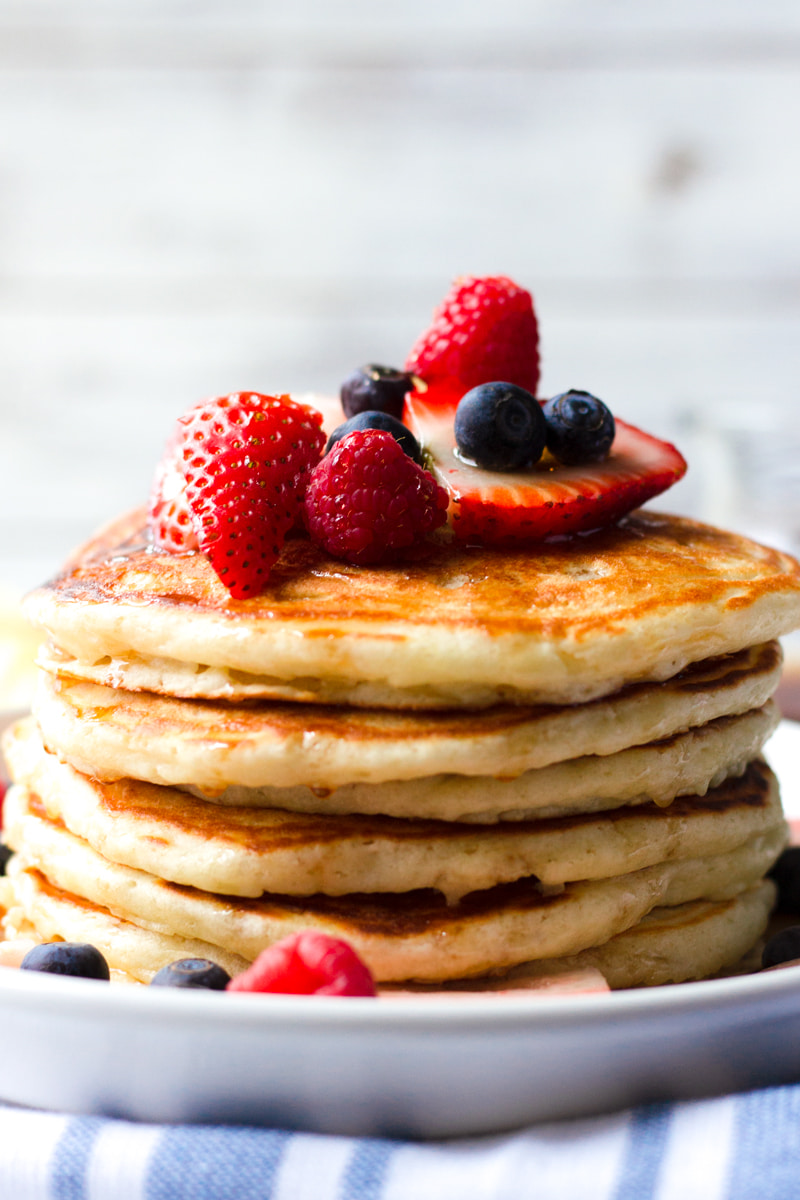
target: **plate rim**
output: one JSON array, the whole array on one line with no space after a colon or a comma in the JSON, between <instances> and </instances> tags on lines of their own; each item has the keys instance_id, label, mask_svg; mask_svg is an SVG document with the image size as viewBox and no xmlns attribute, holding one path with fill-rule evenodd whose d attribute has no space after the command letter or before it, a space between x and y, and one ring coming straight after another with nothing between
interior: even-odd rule
<instances>
[{"instance_id":1,"label":"plate rim","mask_svg":"<svg viewBox=\"0 0 800 1200\"><path fill-rule=\"evenodd\" d=\"M262 1026L273 1034L276 1023L344 1030L418 1029L445 1025L460 1032L476 1027L536 1026L603 1023L624 1018L650 1019L668 1011L671 1017L782 999L800 990L800 964L730 977L599 993L543 995L532 992L502 995L473 993L445 996L327 997L277 994L236 994L189 989L158 989L23 971L10 967L0 967L0 1008L20 999L42 1010L56 1008L62 1017L90 1007L100 1015L124 1019L131 1016L144 1022L182 1020L256 1031Z\"/></svg>"}]
</instances>

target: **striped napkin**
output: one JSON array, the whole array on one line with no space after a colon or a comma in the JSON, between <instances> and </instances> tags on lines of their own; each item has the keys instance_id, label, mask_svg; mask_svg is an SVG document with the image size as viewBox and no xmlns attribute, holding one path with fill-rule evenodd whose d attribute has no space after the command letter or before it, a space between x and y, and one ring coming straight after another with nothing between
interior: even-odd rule
<instances>
[{"instance_id":1,"label":"striped napkin","mask_svg":"<svg viewBox=\"0 0 800 1200\"><path fill-rule=\"evenodd\" d=\"M609 1116L544 1124L499 1137L429 1143L346 1138L239 1127L146 1125L92 1117L73 1117L0 1106L0 1196L5 1200L523 1200L795 1200L800 1194L800 1084L706 1101L655 1105Z\"/></svg>"}]
</instances>

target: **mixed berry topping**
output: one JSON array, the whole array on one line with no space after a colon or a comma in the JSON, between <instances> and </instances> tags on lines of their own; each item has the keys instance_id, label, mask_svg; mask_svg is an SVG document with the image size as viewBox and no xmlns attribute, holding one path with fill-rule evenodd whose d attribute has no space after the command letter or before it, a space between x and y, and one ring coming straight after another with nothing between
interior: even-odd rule
<instances>
[{"instance_id":1,"label":"mixed berry topping","mask_svg":"<svg viewBox=\"0 0 800 1200\"><path fill-rule=\"evenodd\" d=\"M391 434L410 458L419 465L423 466L423 458L420 446L410 429L397 418L387 413L374 410L367 410L352 417L335 428L328 439L325 449L327 455L335 444L350 432L371 429L383 430Z\"/></svg>"},{"instance_id":2,"label":"mixed berry topping","mask_svg":"<svg viewBox=\"0 0 800 1200\"><path fill-rule=\"evenodd\" d=\"M406 454L392 435L384 430L368 429L346 434L321 461L312 473L305 498L305 521L312 541L332 555L354 564L374 564L390 560L442 525L446 519L448 500L445 490L438 486L431 474L419 466Z\"/></svg>"},{"instance_id":3,"label":"mixed berry topping","mask_svg":"<svg viewBox=\"0 0 800 1200\"><path fill-rule=\"evenodd\" d=\"M232 980L227 990L241 992L278 993L301 995L351 996L371 997L376 995L375 983L369 970L349 944L314 930L305 930L281 940L264 950L245 972Z\"/></svg>"},{"instance_id":4,"label":"mixed berry topping","mask_svg":"<svg viewBox=\"0 0 800 1200\"><path fill-rule=\"evenodd\" d=\"M399 420L402 415L405 396L413 386L413 379L409 372L375 364L369 364L354 371L341 386L340 395L343 412L348 418L367 411L377 411L390 414Z\"/></svg>"},{"instance_id":5,"label":"mixed berry topping","mask_svg":"<svg viewBox=\"0 0 800 1200\"><path fill-rule=\"evenodd\" d=\"M19 969L107 981L111 978L108 964L101 952L91 945L79 943L55 942L36 945L24 956Z\"/></svg>"},{"instance_id":6,"label":"mixed berry topping","mask_svg":"<svg viewBox=\"0 0 800 1200\"><path fill-rule=\"evenodd\" d=\"M687 466L676 448L614 418L608 406L588 392L572 389L543 402L536 398L539 370L538 327L531 294L505 276L457 279L410 353L403 370L371 363L353 372L340 388L345 420L324 440L321 414L284 396L243 393L217 398L189 411L179 422L157 472L149 505L149 527L154 545L172 553L203 552L232 597L243 600L263 593L286 538L303 520L312 540L329 554L358 565L392 562L448 521L455 537L495 544L520 540L536 541L595 530L610 525L681 478Z\"/></svg>"},{"instance_id":7,"label":"mixed berry topping","mask_svg":"<svg viewBox=\"0 0 800 1200\"><path fill-rule=\"evenodd\" d=\"M546 428L542 407L531 393L516 385L503 382L491 382L474 387L462 397L455 411L454 424L455 440L462 457L487 470L500 471L518 470L539 461L545 446Z\"/></svg>"},{"instance_id":8,"label":"mixed berry topping","mask_svg":"<svg viewBox=\"0 0 800 1200\"><path fill-rule=\"evenodd\" d=\"M567 465L581 465L602 461L608 457L615 435L615 420L609 408L600 400L586 391L571 390L554 397L544 404L543 409L546 425L546 447L560 463Z\"/></svg>"}]
</instances>

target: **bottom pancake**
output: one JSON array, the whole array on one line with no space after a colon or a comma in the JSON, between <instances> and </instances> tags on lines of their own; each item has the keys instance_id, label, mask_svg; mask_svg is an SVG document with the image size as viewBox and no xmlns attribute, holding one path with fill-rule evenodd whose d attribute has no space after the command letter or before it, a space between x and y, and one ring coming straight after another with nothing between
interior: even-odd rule
<instances>
[{"instance_id":1,"label":"bottom pancake","mask_svg":"<svg viewBox=\"0 0 800 1200\"><path fill-rule=\"evenodd\" d=\"M739 969L743 959L764 934L775 897L775 885L767 879L728 900L690 902L682 905L656 908L634 926L602 945L572 956L522 964L503 974L430 986L409 984L383 987L382 994L389 997L432 995L440 996L475 995L485 991L514 993L544 986L543 991L597 991L593 986L592 973L598 972L612 989L662 985L706 978L732 968Z\"/></svg>"},{"instance_id":2,"label":"bottom pancake","mask_svg":"<svg viewBox=\"0 0 800 1200\"><path fill-rule=\"evenodd\" d=\"M192 954L215 958L228 968L240 969L270 943L310 925L351 943L380 981L409 980L438 981L502 971L522 962L573 955L602 944L639 922L652 908L703 899L728 899L760 881L786 844L786 828L783 822L727 853L670 861L606 879L572 883L561 889L543 889L534 876L469 894L451 906L433 889L404 893L298 897L270 894L254 899L227 896L167 882L149 873L107 861L85 842L62 828L38 845L23 838L7 870L16 901L6 925L12 935L23 918L46 940L88 941L100 948L112 965L146 981L163 963ZM10 829L16 828L16 810L26 803L19 784L8 793Z\"/></svg>"},{"instance_id":3,"label":"bottom pancake","mask_svg":"<svg viewBox=\"0 0 800 1200\"><path fill-rule=\"evenodd\" d=\"M651 909L641 920L599 946L575 954L519 964L504 976L451 982L448 991L498 990L498 986L518 989L542 979L543 974L598 969L613 989L676 983L708 977L738 963L765 932L776 891L770 880L763 880L732 897L715 901L701 900ZM112 978L147 983L161 966L184 956L210 957L234 976L246 968L248 960L204 942L160 934L116 917L106 910L53 888L38 872L17 870L13 890L21 906L10 909L6 919L7 935L88 941L103 951L112 968ZM408 984L401 991L409 995ZM381 993L391 995L391 987Z\"/></svg>"},{"instance_id":4,"label":"bottom pancake","mask_svg":"<svg viewBox=\"0 0 800 1200\"><path fill-rule=\"evenodd\" d=\"M563 965L577 968L592 966L600 970L612 988L652 986L709 977L737 964L764 934L775 899L775 887L771 880L766 880L726 902L699 901L671 908L657 908L624 935L564 961Z\"/></svg>"}]
</instances>

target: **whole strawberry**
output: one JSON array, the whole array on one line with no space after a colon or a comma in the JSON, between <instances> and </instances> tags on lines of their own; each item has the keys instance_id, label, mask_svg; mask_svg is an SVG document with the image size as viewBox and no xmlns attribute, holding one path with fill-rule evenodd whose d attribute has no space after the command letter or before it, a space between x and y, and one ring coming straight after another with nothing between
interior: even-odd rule
<instances>
[{"instance_id":1,"label":"whole strawberry","mask_svg":"<svg viewBox=\"0 0 800 1200\"><path fill-rule=\"evenodd\" d=\"M531 294L504 276L478 278L469 276L457 279L434 315L432 324L417 340L406 361L405 370L423 379L431 393L429 403L439 391L459 397L477 385L494 381L516 384L535 395L539 378L538 329Z\"/></svg>"},{"instance_id":2,"label":"whole strawberry","mask_svg":"<svg viewBox=\"0 0 800 1200\"><path fill-rule=\"evenodd\" d=\"M349 433L339 440L313 471L305 497L305 520L312 540L330 554L355 564L372 564L388 560L445 523L448 503L447 494L426 470L417 465L403 450L393 436L384 430L368 429Z\"/></svg>"},{"instance_id":3,"label":"whole strawberry","mask_svg":"<svg viewBox=\"0 0 800 1200\"><path fill-rule=\"evenodd\" d=\"M324 442L321 414L284 396L268 396L257 393L239 393L219 397L191 409L181 417L158 472L150 502L149 523L155 544L169 550L201 549L232 597L242 599L260 594L289 531L300 517L305 490L312 470L319 459Z\"/></svg>"}]
</instances>

